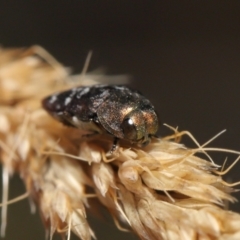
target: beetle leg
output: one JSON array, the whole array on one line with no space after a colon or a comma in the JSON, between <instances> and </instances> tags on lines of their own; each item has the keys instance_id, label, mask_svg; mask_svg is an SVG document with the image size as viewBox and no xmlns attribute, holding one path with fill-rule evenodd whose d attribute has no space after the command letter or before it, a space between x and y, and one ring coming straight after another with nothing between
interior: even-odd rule
<instances>
[{"instance_id":1,"label":"beetle leg","mask_svg":"<svg viewBox=\"0 0 240 240\"><path fill-rule=\"evenodd\" d=\"M115 137L113 141L113 144L111 148L110 153L113 154L116 150L118 146L119 138L117 138Z\"/></svg>"}]
</instances>

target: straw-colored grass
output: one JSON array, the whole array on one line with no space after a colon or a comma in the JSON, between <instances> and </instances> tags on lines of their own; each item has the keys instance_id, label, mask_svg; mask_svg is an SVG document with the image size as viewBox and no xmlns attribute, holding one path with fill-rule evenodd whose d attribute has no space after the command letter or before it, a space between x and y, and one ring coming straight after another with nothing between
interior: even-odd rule
<instances>
[{"instance_id":1,"label":"straw-colored grass","mask_svg":"<svg viewBox=\"0 0 240 240\"><path fill-rule=\"evenodd\" d=\"M117 225L120 229L124 227L131 229L142 239L184 240L201 239L240 239L240 215L223 209L225 201L235 202L234 198L230 195L233 190L232 186L223 181L218 166L209 158L208 151L218 151L213 148L207 148L207 144L200 146L188 132L173 131L173 135L160 139L155 139L146 147L141 149L124 142L120 142L120 146L114 154L109 154L113 139L109 136L99 136L93 139L83 139L81 130L67 127L51 118L41 107L41 99L46 95L78 85L90 85L96 83L104 77L84 74L77 76L71 76L67 70L43 49L39 47L33 47L27 50L21 49L1 50L0 59L0 158L3 165L3 179L2 220L1 235L5 234L7 207L12 202L8 200L8 186L9 178L15 171L19 174L25 183L27 192L17 200L28 196L38 205L44 224L50 231L50 239L55 232L65 235L70 239L70 231L74 232L80 239L87 240L95 237L94 230L89 227L86 209L91 208L88 202L88 198L97 198L109 211ZM182 135L189 135L196 143L196 149L190 149L178 142ZM232 152L238 156L238 152L218 149L219 151ZM202 153L206 158L200 158L196 153Z\"/></svg>"}]
</instances>

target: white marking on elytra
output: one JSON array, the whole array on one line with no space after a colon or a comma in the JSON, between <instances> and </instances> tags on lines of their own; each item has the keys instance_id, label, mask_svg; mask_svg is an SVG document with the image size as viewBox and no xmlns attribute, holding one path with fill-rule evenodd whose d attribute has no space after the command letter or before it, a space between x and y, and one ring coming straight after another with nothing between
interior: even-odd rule
<instances>
[{"instance_id":1,"label":"white marking on elytra","mask_svg":"<svg viewBox=\"0 0 240 240\"><path fill-rule=\"evenodd\" d=\"M65 99L64 105L67 106L71 101L76 93L77 89L78 88L73 88L70 93L68 97Z\"/></svg>"},{"instance_id":2,"label":"white marking on elytra","mask_svg":"<svg viewBox=\"0 0 240 240\"><path fill-rule=\"evenodd\" d=\"M121 90L125 90L127 88L123 86L114 86L115 89Z\"/></svg>"},{"instance_id":3,"label":"white marking on elytra","mask_svg":"<svg viewBox=\"0 0 240 240\"><path fill-rule=\"evenodd\" d=\"M49 102L50 104L54 103L57 99L57 95L53 95L50 99Z\"/></svg>"},{"instance_id":4,"label":"white marking on elytra","mask_svg":"<svg viewBox=\"0 0 240 240\"><path fill-rule=\"evenodd\" d=\"M103 93L99 95L103 98L108 95L109 95L109 91L108 90L104 90L106 91L102 92Z\"/></svg>"},{"instance_id":5,"label":"white marking on elytra","mask_svg":"<svg viewBox=\"0 0 240 240\"><path fill-rule=\"evenodd\" d=\"M68 96L73 97L75 95L78 89L77 88L73 88L71 91L70 95Z\"/></svg>"},{"instance_id":6,"label":"white marking on elytra","mask_svg":"<svg viewBox=\"0 0 240 240\"><path fill-rule=\"evenodd\" d=\"M82 90L81 88L80 90L76 97L78 99L80 99L82 96L90 91L90 88L88 87L86 87Z\"/></svg>"},{"instance_id":7,"label":"white marking on elytra","mask_svg":"<svg viewBox=\"0 0 240 240\"><path fill-rule=\"evenodd\" d=\"M64 105L66 106L71 102L72 98L73 97L67 97L65 100Z\"/></svg>"}]
</instances>

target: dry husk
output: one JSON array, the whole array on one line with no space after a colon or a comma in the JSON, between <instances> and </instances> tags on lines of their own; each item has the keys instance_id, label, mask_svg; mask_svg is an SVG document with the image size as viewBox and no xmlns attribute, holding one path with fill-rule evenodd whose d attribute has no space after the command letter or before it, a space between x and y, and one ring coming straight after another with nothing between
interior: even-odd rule
<instances>
[{"instance_id":1,"label":"dry husk","mask_svg":"<svg viewBox=\"0 0 240 240\"><path fill-rule=\"evenodd\" d=\"M230 194L233 190L221 179L221 173L216 170L220 167L208 159L207 152L205 159L198 157L197 153L205 153L204 147L199 145L194 149L189 149L176 141L181 135L189 133L175 131L173 135L162 139L155 139L145 148L141 149L122 142L116 152L112 155L108 153L112 143L112 138L103 136L93 139L81 138L84 133L80 130L66 127L51 118L41 107L41 99L48 94L78 85L94 84L104 76L82 75L72 77L67 70L43 49L39 47L34 47L27 49L1 49L0 63L0 158L3 165L3 210L2 235L4 235L6 220L6 212L8 200L8 179L15 171L21 176L26 186L26 195L37 204L44 223L51 236L56 232L70 237L70 229L81 239L86 240L96 237L88 224L86 208L91 208L88 199L92 197L98 198L103 205L110 211L118 227L122 221L127 228L131 229L142 239L165 239L169 240L182 239L186 240L199 239L240 239L240 215L222 208L225 201L233 202L234 198Z\"/></svg>"}]
</instances>

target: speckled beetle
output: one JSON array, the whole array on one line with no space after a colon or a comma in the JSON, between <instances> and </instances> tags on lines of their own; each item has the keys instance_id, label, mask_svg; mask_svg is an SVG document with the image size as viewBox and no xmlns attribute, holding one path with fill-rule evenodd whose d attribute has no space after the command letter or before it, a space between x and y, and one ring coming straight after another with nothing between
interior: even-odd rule
<instances>
[{"instance_id":1,"label":"speckled beetle","mask_svg":"<svg viewBox=\"0 0 240 240\"><path fill-rule=\"evenodd\" d=\"M95 85L88 87L77 87L70 90L55 94L54 94L43 99L42 104L45 110L56 119L66 125L83 129L91 132L92 133L100 133L98 134L108 133L114 136L114 143L112 149L113 152L119 139L124 139L142 146L147 145L150 141L151 137L156 134L158 127L158 119L153 106L142 94L125 86L103 85Z\"/></svg>"}]
</instances>

